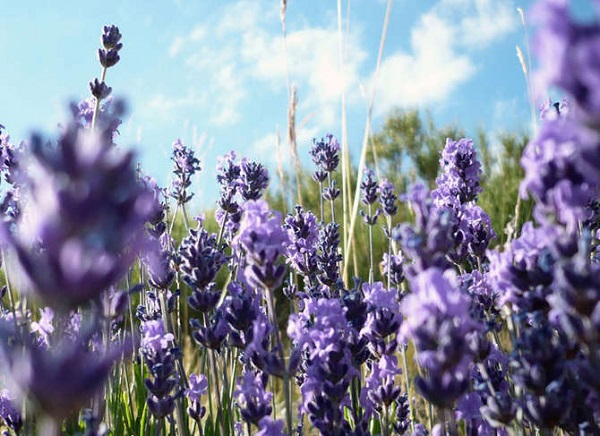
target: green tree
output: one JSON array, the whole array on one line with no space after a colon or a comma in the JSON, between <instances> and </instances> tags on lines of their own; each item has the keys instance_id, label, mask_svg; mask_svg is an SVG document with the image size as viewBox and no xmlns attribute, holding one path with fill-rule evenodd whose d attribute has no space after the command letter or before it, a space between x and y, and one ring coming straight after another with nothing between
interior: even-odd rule
<instances>
[{"instance_id":1,"label":"green tree","mask_svg":"<svg viewBox=\"0 0 600 436\"><path fill-rule=\"evenodd\" d=\"M438 129L429 113L424 120L418 110L414 110L394 110L386 117L382 130L373 136L371 151L367 156L367 165L372 166L377 166L382 176L393 182L401 192L405 190L407 184L416 178L420 178L432 187L439 170L439 157L447 138L458 138L464 136L464 130L454 125L448 125Z\"/></svg>"}]
</instances>

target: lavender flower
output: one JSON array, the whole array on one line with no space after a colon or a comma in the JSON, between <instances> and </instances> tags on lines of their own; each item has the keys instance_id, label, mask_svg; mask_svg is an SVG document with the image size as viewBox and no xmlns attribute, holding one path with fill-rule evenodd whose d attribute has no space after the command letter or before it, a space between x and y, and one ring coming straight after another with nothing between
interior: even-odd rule
<instances>
[{"instance_id":1,"label":"lavender flower","mask_svg":"<svg viewBox=\"0 0 600 436\"><path fill-rule=\"evenodd\" d=\"M366 321L360 333L369 339L369 348L374 355L379 356L393 353L395 350L396 341L387 341L389 336L397 333L400 327L402 321L402 317L399 312L398 291L394 288L386 289L381 282L376 282L372 284L365 283L362 288L368 308L367 317Z\"/></svg>"},{"instance_id":2,"label":"lavender flower","mask_svg":"<svg viewBox=\"0 0 600 436\"><path fill-rule=\"evenodd\" d=\"M476 200L477 196L481 191L479 180L481 172L481 165L477 159L472 140L466 138L462 138L457 141L448 138L441 156L440 163L442 171L441 175L436 179L437 187L431 194L435 204L438 206L462 204Z\"/></svg>"},{"instance_id":3,"label":"lavender flower","mask_svg":"<svg viewBox=\"0 0 600 436\"><path fill-rule=\"evenodd\" d=\"M28 397L33 400L39 410L52 417L56 422L60 422L75 410L83 405L96 393L101 389L108 376L113 363L122 356L124 352L131 349L131 345L128 341L109 349L98 349L99 323L86 324L75 337L54 338L52 347L46 349L27 339L23 345L9 339L12 326L5 321L1 328L2 344L2 360L7 374L13 386L13 391L18 399Z\"/></svg>"},{"instance_id":4,"label":"lavender flower","mask_svg":"<svg viewBox=\"0 0 600 436\"><path fill-rule=\"evenodd\" d=\"M478 326L469 316L469 299L459 291L456 276L449 270L445 273L436 268L430 268L411 279L411 293L404 298L400 306L404 318L401 328L401 335L405 340L412 339L417 351L417 361L426 371L425 375L417 377L416 386L423 396L431 403L442 408L451 409L454 403L467 389L469 382L469 368L472 358L466 339L467 334L478 330Z\"/></svg>"},{"instance_id":5,"label":"lavender flower","mask_svg":"<svg viewBox=\"0 0 600 436\"><path fill-rule=\"evenodd\" d=\"M121 35L117 26L112 25L110 26L104 26L101 40L104 48L98 49L98 55L101 65L105 68L109 68L115 65L120 59L119 52L123 46L121 42L120 44Z\"/></svg>"},{"instance_id":6,"label":"lavender flower","mask_svg":"<svg viewBox=\"0 0 600 436\"><path fill-rule=\"evenodd\" d=\"M12 430L18 435L23 425L21 414L15 407L13 404L14 399L7 389L5 389L0 391L0 416L3 420L6 426Z\"/></svg>"},{"instance_id":7,"label":"lavender flower","mask_svg":"<svg viewBox=\"0 0 600 436\"><path fill-rule=\"evenodd\" d=\"M383 212L385 215L391 217L395 215L397 211L396 201L397 197L394 191L395 191L394 185L386 179L382 179L377 188L377 192L378 192Z\"/></svg>"},{"instance_id":8,"label":"lavender flower","mask_svg":"<svg viewBox=\"0 0 600 436\"><path fill-rule=\"evenodd\" d=\"M284 422L279 419L274 421L270 416L266 416L259 421L259 431L254 436L286 436L283 432Z\"/></svg>"},{"instance_id":9,"label":"lavender flower","mask_svg":"<svg viewBox=\"0 0 600 436\"><path fill-rule=\"evenodd\" d=\"M319 141L313 140L313 145L310 151L313 161L317 167L326 173L330 173L336 170L339 164L340 160L339 156L340 146L337 140L329 133L324 141L324 138Z\"/></svg>"},{"instance_id":10,"label":"lavender flower","mask_svg":"<svg viewBox=\"0 0 600 436\"><path fill-rule=\"evenodd\" d=\"M372 171L367 169L364 173L364 178L360 185L361 191L361 202L365 205L373 205L377 200L378 193L377 186L377 181L375 180L375 176Z\"/></svg>"},{"instance_id":11,"label":"lavender flower","mask_svg":"<svg viewBox=\"0 0 600 436\"><path fill-rule=\"evenodd\" d=\"M267 186L269 181L269 176L267 170L262 164L246 159L242 159L240 166L239 188L241 196L245 201L254 200L258 200Z\"/></svg>"},{"instance_id":12,"label":"lavender flower","mask_svg":"<svg viewBox=\"0 0 600 436\"><path fill-rule=\"evenodd\" d=\"M189 377L189 387L184 392L185 396L187 397L190 404L188 408L188 412L190 416L193 419L198 422L206 413L206 407L200 405L200 396L206 395L208 387L208 379L203 375L199 375L191 373Z\"/></svg>"},{"instance_id":13,"label":"lavender flower","mask_svg":"<svg viewBox=\"0 0 600 436\"><path fill-rule=\"evenodd\" d=\"M342 407L349 402L348 388L351 380L357 373L354 367L351 352L347 344L351 333L339 300L320 299L307 301L305 312L302 316L291 316L288 328L288 334L300 348L306 347L308 354L306 365L306 371L301 389L302 395L302 403L299 410L303 413L308 413L311 423L323 433L328 434L334 434L334 429L339 429L345 422L342 411ZM307 326L308 319L312 320L311 326Z\"/></svg>"},{"instance_id":14,"label":"lavender flower","mask_svg":"<svg viewBox=\"0 0 600 436\"><path fill-rule=\"evenodd\" d=\"M341 286L340 279L339 263L343 258L339 251L340 238L339 229L339 225L335 223L329 223L319 231L319 236L317 246L318 253L316 257L318 273L317 277L320 283L329 288L334 293L338 291Z\"/></svg>"},{"instance_id":15,"label":"lavender flower","mask_svg":"<svg viewBox=\"0 0 600 436\"><path fill-rule=\"evenodd\" d=\"M188 191L191 184L191 179L193 175L201 169L200 162L195 156L194 151L183 144L181 140L177 139L173 144L173 151L171 159L175 165L174 172L175 177L172 184L172 188L171 197L175 199L179 205L183 205L191 200L194 194Z\"/></svg>"},{"instance_id":16,"label":"lavender flower","mask_svg":"<svg viewBox=\"0 0 600 436\"><path fill-rule=\"evenodd\" d=\"M515 311L533 311L547 308L546 296L550 294L553 278L552 267L556 258L552 253L551 248L560 237L560 229L555 226L546 226L539 228L534 228L531 222L524 224L519 238L513 240L504 252L493 251L487 252L490 260L488 278L491 285L498 293L498 304L501 307L509 302Z\"/></svg>"},{"instance_id":17,"label":"lavender flower","mask_svg":"<svg viewBox=\"0 0 600 436\"><path fill-rule=\"evenodd\" d=\"M286 254L287 262L298 272L306 277L312 277L316 269L316 260L315 256L317 251L316 247L319 231L316 217L312 212L303 210L301 206L296 206L296 214L287 216L284 221L283 228L287 230L288 237L290 241L286 248Z\"/></svg>"},{"instance_id":18,"label":"lavender flower","mask_svg":"<svg viewBox=\"0 0 600 436\"><path fill-rule=\"evenodd\" d=\"M396 287L398 287L404 280L404 275L403 266L404 258L401 252L398 252L396 255L392 254L384 253L382 263L383 273L386 278L389 277L390 285Z\"/></svg>"},{"instance_id":19,"label":"lavender flower","mask_svg":"<svg viewBox=\"0 0 600 436\"><path fill-rule=\"evenodd\" d=\"M52 307L69 308L95 298L117 280L128 270L144 241L143 226L151 210L152 196L137 180L132 153L118 154L104 134L85 130L73 121L65 130L56 146L47 146L37 134L31 138L31 167L26 176L27 194L22 214L17 224L16 234L11 241L23 269L32 283L36 293Z\"/></svg>"},{"instance_id":20,"label":"lavender flower","mask_svg":"<svg viewBox=\"0 0 600 436\"><path fill-rule=\"evenodd\" d=\"M410 275L414 275L431 267L446 268L450 265L445 256L455 247L454 230L458 224L455 210L448 207L437 208L433 205L427 189L422 183L417 183L410 188L406 196L415 215L415 225L404 223L396 227L392 232L392 238L400 243L403 253L412 260L412 264L408 265L405 271Z\"/></svg>"},{"instance_id":21,"label":"lavender flower","mask_svg":"<svg viewBox=\"0 0 600 436\"><path fill-rule=\"evenodd\" d=\"M559 119L543 123L538 137L529 143L524 152L521 162L525 170L525 177L520 188L522 195L531 194L536 201L535 215L537 222L547 222L555 219L570 229L576 229L578 221L589 218L589 212L585 206L595 197L600 181L596 169L600 164L600 138L596 132L585 128L569 119Z\"/></svg>"},{"instance_id":22,"label":"lavender flower","mask_svg":"<svg viewBox=\"0 0 600 436\"><path fill-rule=\"evenodd\" d=\"M281 225L281 214L270 210L265 201L261 200L254 201L250 200L243 205L244 213L239 231L233 242L233 246L245 254L246 265L244 271L244 276L248 283L256 287L266 287L273 289L280 285L285 269L284 265L276 265L275 262L284 251L289 242L288 236Z\"/></svg>"},{"instance_id":23,"label":"lavender flower","mask_svg":"<svg viewBox=\"0 0 600 436\"><path fill-rule=\"evenodd\" d=\"M191 307L202 312L207 312L215 307L219 298L219 292L214 291L214 281L218 272L227 259L223 251L223 247L217 247L217 235L208 233L202 226L202 220L199 220L197 229L190 229L189 234L182 242L178 252L181 260L180 270L184 281L192 290L192 294L187 301Z\"/></svg>"},{"instance_id":24,"label":"lavender flower","mask_svg":"<svg viewBox=\"0 0 600 436\"><path fill-rule=\"evenodd\" d=\"M376 411L382 415L385 409L389 408L400 396L400 387L396 382L396 378L401 372L398 366L397 357L393 355L383 355L378 361L372 362L370 374L367 378L361 394L361 402L367 414L371 415Z\"/></svg>"},{"instance_id":25,"label":"lavender flower","mask_svg":"<svg viewBox=\"0 0 600 436\"><path fill-rule=\"evenodd\" d=\"M598 87L600 80L600 69L596 61L598 54L598 42L600 38L600 24L598 18L598 11L594 21L583 23L577 23L572 17L570 11L570 3L566 0L545 0L538 3L532 13L533 21L540 25L533 46L533 50L541 66L534 76L537 94L545 93L550 85L556 86L567 92L574 100L577 105L584 113L586 118L598 120L600 116L600 94Z\"/></svg>"},{"instance_id":26,"label":"lavender flower","mask_svg":"<svg viewBox=\"0 0 600 436\"><path fill-rule=\"evenodd\" d=\"M245 349L254 339L254 332L253 327L254 323L259 317L263 315L258 296L246 289L236 282L232 282L228 287L228 295L222 305L224 313L224 317L229 327L229 341L231 345L238 348ZM241 290L237 290L238 286Z\"/></svg>"},{"instance_id":27,"label":"lavender flower","mask_svg":"<svg viewBox=\"0 0 600 436\"><path fill-rule=\"evenodd\" d=\"M236 404L240 410L242 418L245 422L259 426L259 422L265 417L271 414L272 410L271 401L273 394L265 390L266 380L258 373L246 368L242 374L238 379L236 390L234 392L234 396L236 400Z\"/></svg>"},{"instance_id":28,"label":"lavender flower","mask_svg":"<svg viewBox=\"0 0 600 436\"><path fill-rule=\"evenodd\" d=\"M169 415L173 412L175 405L175 399L171 392L178 385L178 378L175 366L176 362L175 357L174 350L171 349L170 344L174 338L172 334L165 332L163 322L158 321L149 321L142 323L142 337L140 351L149 370L153 378L146 378L144 381L146 387L149 392L147 402L150 411L156 419L161 419Z\"/></svg>"}]
</instances>

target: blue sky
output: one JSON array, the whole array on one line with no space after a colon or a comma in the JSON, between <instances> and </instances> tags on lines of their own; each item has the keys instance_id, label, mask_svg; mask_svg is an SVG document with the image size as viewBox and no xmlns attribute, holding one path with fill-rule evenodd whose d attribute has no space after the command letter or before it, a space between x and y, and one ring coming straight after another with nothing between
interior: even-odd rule
<instances>
[{"instance_id":1,"label":"blue sky","mask_svg":"<svg viewBox=\"0 0 600 436\"><path fill-rule=\"evenodd\" d=\"M3 2L0 41L2 64L0 119L14 141L27 138L32 129L55 133L57 123L64 119L67 101L88 98L88 82L101 73L96 54L103 24L117 24L123 34L121 62L107 73L107 82L116 96L127 97L130 112L122 127L119 144L137 149L145 171L166 185L171 165L169 158L172 141L178 138L198 151L204 170L196 181L196 207L208 207L215 198L214 169L218 156L235 149L238 155L260 160L273 169L276 162L276 131L281 133L284 161L288 159L286 140L288 96L287 70L299 96L297 115L299 153L307 163L310 140L330 132L341 137L341 94L345 90L348 113L348 140L353 154L357 158L364 128L387 1L376 0L343 0L345 51L344 68L340 71L336 0L287 0L288 68L282 42L279 0L127 0L119 2L90 2L78 1L48 2L7 0ZM530 121L526 87L515 46L526 47L517 7L527 10L532 2L507 0L396 0L393 5L375 101L373 130L378 130L390 109L415 107L430 111L439 124L455 122L474 135L477 126L484 126L492 138L497 131L525 129Z\"/></svg>"}]
</instances>

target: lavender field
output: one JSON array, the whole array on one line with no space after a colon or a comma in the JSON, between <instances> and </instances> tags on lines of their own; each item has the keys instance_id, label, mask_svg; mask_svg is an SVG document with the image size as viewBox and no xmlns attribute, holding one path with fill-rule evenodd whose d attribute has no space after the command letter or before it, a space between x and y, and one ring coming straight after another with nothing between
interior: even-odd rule
<instances>
[{"instance_id":1,"label":"lavender field","mask_svg":"<svg viewBox=\"0 0 600 436\"><path fill-rule=\"evenodd\" d=\"M4 435L264 435L600 435L600 0L590 0L596 14L587 22L573 16L568 0L539 0L528 10L519 12L525 30L532 28L531 47L517 52L535 120L531 133L504 135L499 149L486 143L485 134L470 139L457 126L437 127L414 110L391 114L382 132L372 133L370 109L360 154L352 157L341 132L324 132L309 145L310 168L298 156L295 131L295 94L291 92L288 133L294 165L269 172L267 164L245 157L240 149L223 153L217 162L202 162L194 149L178 138L172 143L170 184L162 186L118 137L128 106L110 86L127 45L127 30L113 25L103 26L98 53L100 76L89 83L90 97L69 106L70 121L60 125L53 135L36 133L27 138L11 138L10 127L0 126L0 243L2 274L0 301L0 428ZM191 206L197 191L193 178L210 166L216 166L218 200L202 212ZM284 39L286 0L280 4Z\"/></svg>"}]
</instances>

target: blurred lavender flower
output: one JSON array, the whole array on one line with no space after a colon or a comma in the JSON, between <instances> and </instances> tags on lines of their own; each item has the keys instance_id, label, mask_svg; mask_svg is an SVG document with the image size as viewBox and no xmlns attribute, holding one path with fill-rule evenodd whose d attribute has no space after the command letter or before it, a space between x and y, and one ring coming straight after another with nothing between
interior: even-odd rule
<instances>
[{"instance_id":1,"label":"blurred lavender flower","mask_svg":"<svg viewBox=\"0 0 600 436\"><path fill-rule=\"evenodd\" d=\"M150 411L156 419L161 419L169 415L173 412L175 405L174 395L170 392L178 385L178 375L175 367L176 363L176 355L174 354L177 350L172 349L170 345L174 338L172 334L165 332L163 321L156 320L141 323L142 337L140 347L140 352L153 378L145 378L144 383L149 392L147 402Z\"/></svg>"},{"instance_id":2,"label":"blurred lavender flower","mask_svg":"<svg viewBox=\"0 0 600 436\"><path fill-rule=\"evenodd\" d=\"M173 256L171 249L173 244L171 239L166 232L158 240L154 239L149 240L147 244L148 248L143 257L144 264L146 265L148 274L148 283L155 289L164 291L169 289L175 277L175 271L172 266Z\"/></svg>"},{"instance_id":3,"label":"blurred lavender flower","mask_svg":"<svg viewBox=\"0 0 600 436\"><path fill-rule=\"evenodd\" d=\"M530 419L541 428L550 429L561 425L563 421L569 421L572 408L575 403L575 393L577 389L574 385L575 381L573 377L568 376L568 366L566 355L568 349L565 345L564 336L559 335L542 313L538 312L530 316L528 320L520 323L520 337L512 354L512 360L510 364L513 370L513 381L525 391L525 401L524 408Z\"/></svg>"},{"instance_id":4,"label":"blurred lavender flower","mask_svg":"<svg viewBox=\"0 0 600 436\"><path fill-rule=\"evenodd\" d=\"M2 126L0 126L0 173L8 186L4 186L0 204L0 212L3 216L3 220L8 223L11 228L8 230L13 231L12 226L20 214L20 204L19 199L23 180L21 164L24 154L25 145L21 141L17 146L12 143L8 134L4 131Z\"/></svg>"},{"instance_id":5,"label":"blurred lavender flower","mask_svg":"<svg viewBox=\"0 0 600 436\"><path fill-rule=\"evenodd\" d=\"M417 351L417 363L426 370L425 375L416 377L416 385L421 394L432 404L445 409L452 409L453 403L467 390L469 383L469 366L473 359L466 340L467 334L479 330L479 326L469 316L470 301L458 288L459 283L452 270L444 272L436 268L430 268L414 277L410 280L412 292L403 299L400 306L404 319L401 326L401 335L405 340L412 339Z\"/></svg>"},{"instance_id":6,"label":"blurred lavender flower","mask_svg":"<svg viewBox=\"0 0 600 436\"><path fill-rule=\"evenodd\" d=\"M242 417L245 422L253 424L258 427L261 420L265 417L270 415L272 411L271 401L273 393L265 391L266 381L262 376L260 372L255 372L251 369L245 368L242 374L238 379L236 388L234 392L234 396Z\"/></svg>"},{"instance_id":7,"label":"blurred lavender flower","mask_svg":"<svg viewBox=\"0 0 600 436\"><path fill-rule=\"evenodd\" d=\"M54 331L53 321L54 319L54 311L50 308L46 307L40 309L40 316L39 321L35 321L31 323L30 328L31 332L35 334L38 339L38 343L41 348L48 348L50 345L50 337Z\"/></svg>"},{"instance_id":8,"label":"blurred lavender flower","mask_svg":"<svg viewBox=\"0 0 600 436\"><path fill-rule=\"evenodd\" d=\"M32 283L35 292L53 308L70 308L94 298L116 281L128 270L144 243L144 224L152 208L152 195L138 182L131 153L118 154L102 131L94 132L84 129L73 121L65 130L56 146L46 145L40 136L34 135L31 140L30 168L26 176L27 194L22 214L17 224L16 234L11 241L23 269Z\"/></svg>"},{"instance_id":9,"label":"blurred lavender flower","mask_svg":"<svg viewBox=\"0 0 600 436\"><path fill-rule=\"evenodd\" d=\"M259 431L255 433L255 436L286 436L283 432L284 423L282 419L274 420L269 416L266 416L259 421Z\"/></svg>"},{"instance_id":10,"label":"blurred lavender flower","mask_svg":"<svg viewBox=\"0 0 600 436\"><path fill-rule=\"evenodd\" d=\"M14 399L15 400L8 390L4 389L0 391L0 416L3 420L5 424L8 428L12 430L18 435L23 425L23 422L20 411L17 410L13 404Z\"/></svg>"},{"instance_id":11,"label":"blurred lavender flower","mask_svg":"<svg viewBox=\"0 0 600 436\"><path fill-rule=\"evenodd\" d=\"M172 145L173 149L171 159L174 163L175 167L173 172L175 176L172 185L170 196L176 200L178 205L182 205L190 201L193 197L193 193L189 191L192 176L201 169L200 165L200 161L196 158L193 150L183 144L181 140L177 139Z\"/></svg>"},{"instance_id":12,"label":"blurred lavender flower","mask_svg":"<svg viewBox=\"0 0 600 436\"><path fill-rule=\"evenodd\" d=\"M457 219L455 210L448 207L439 208L433 205L429 192L425 185L419 182L410 187L406 197L415 216L415 224L403 223L392 230L392 238L399 242L405 255L413 262L405 267L405 271L410 277L431 267L435 267L443 269L450 265L445 256L455 247L454 231L457 225Z\"/></svg>"},{"instance_id":13,"label":"blurred lavender flower","mask_svg":"<svg viewBox=\"0 0 600 436\"><path fill-rule=\"evenodd\" d=\"M20 344L8 340L13 326L5 321L2 325L2 360L8 377L13 386L13 391L19 400L28 396L39 409L59 423L75 410L83 405L96 393L101 389L108 376L113 363L127 351L131 350L131 344L127 341L111 348L105 349L99 345L99 325L96 321L81 327L78 334L73 338L66 335L61 338L53 338L53 346L47 349L38 346L36 342L29 340L25 336L26 343Z\"/></svg>"},{"instance_id":14,"label":"blurred lavender flower","mask_svg":"<svg viewBox=\"0 0 600 436\"><path fill-rule=\"evenodd\" d=\"M597 196L597 190L600 185L600 174L597 170L600 166L600 136L597 132L585 127L569 116L543 122L538 135L525 148L521 162L525 172L525 177L520 186L520 195L525 196L529 193L536 201L534 216L538 222L543 223L558 221L572 231L577 230L578 222L589 217L588 203Z\"/></svg>"},{"instance_id":15,"label":"blurred lavender flower","mask_svg":"<svg viewBox=\"0 0 600 436\"><path fill-rule=\"evenodd\" d=\"M511 241L509 246L502 252L496 251L488 251L489 265L488 280L493 289L498 291L498 306L501 307L508 303L512 305L513 310L520 311L533 311L547 308L546 296L550 293L553 280L553 272L552 268L556 257L552 253L551 249L556 240L560 240L560 228L553 226L534 228L532 222L528 222L523 225L520 237Z\"/></svg>"},{"instance_id":16,"label":"blurred lavender flower","mask_svg":"<svg viewBox=\"0 0 600 436\"><path fill-rule=\"evenodd\" d=\"M598 48L600 37L600 11L598 11L594 20L584 23L578 23L572 16L570 10L570 2L566 0L545 0L537 3L532 12L532 20L539 25L533 46L533 51L540 63L540 67L533 77L537 95L545 95L550 86L556 86L567 92L583 112L585 117L596 123L600 117L600 68L597 61L599 55Z\"/></svg>"},{"instance_id":17,"label":"blurred lavender flower","mask_svg":"<svg viewBox=\"0 0 600 436\"><path fill-rule=\"evenodd\" d=\"M97 110L97 124L101 125L106 132L106 136L110 136L111 142L118 131L118 129L121 124L121 116L124 110L124 104L122 101L109 96L100 103ZM71 109L74 115L74 118L81 127L91 128L96 104L94 98L89 98L79 102L78 104L72 104Z\"/></svg>"}]
</instances>

